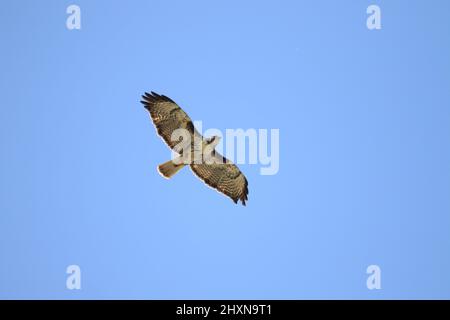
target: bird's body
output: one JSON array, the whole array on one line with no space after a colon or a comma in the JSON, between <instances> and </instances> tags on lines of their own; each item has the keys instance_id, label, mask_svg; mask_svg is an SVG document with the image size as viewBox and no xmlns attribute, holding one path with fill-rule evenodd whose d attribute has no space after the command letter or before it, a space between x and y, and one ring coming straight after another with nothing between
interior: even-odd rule
<instances>
[{"instance_id":1,"label":"bird's body","mask_svg":"<svg viewBox=\"0 0 450 320\"><path fill-rule=\"evenodd\" d=\"M204 138L195 128L192 121L186 113L171 99L163 95L159 95L153 92L151 94L145 93L142 97L142 102L149 113L158 133L170 148L179 154L177 158L168 161L158 166L158 170L164 177L169 179L185 166L189 165L194 174L211 187L231 198L236 203L240 200L244 206L248 197L248 184L247 180L237 166L214 150L215 146L219 143L220 137L216 136L209 138ZM173 139L179 128L184 135L177 140ZM187 139L187 143L182 142Z\"/></svg>"}]
</instances>

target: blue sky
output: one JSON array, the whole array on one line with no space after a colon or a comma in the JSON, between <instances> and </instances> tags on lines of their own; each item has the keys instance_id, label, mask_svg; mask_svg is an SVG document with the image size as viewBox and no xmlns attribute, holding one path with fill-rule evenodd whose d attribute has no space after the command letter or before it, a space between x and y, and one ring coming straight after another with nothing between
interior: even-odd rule
<instances>
[{"instance_id":1,"label":"blue sky","mask_svg":"<svg viewBox=\"0 0 450 320\"><path fill-rule=\"evenodd\" d=\"M437 1L166 1L53 1L3 1L0 13L1 54L0 65L0 298L39 298L75 299L84 298L192 299L409 298L450 298L450 86L449 1ZM238 206L205 186L186 168L169 181L162 179L155 168L170 157L170 151L157 136L147 114L139 102L141 93L152 90L170 96L206 128L276 128L280 130L280 170L276 176L261 176L257 165L241 165L250 183L248 207ZM382 30L371 31L366 28L366 8L373 3L381 6ZM66 266L74 264L81 266L82 290L66 289ZM382 268L381 290L366 289L366 268L374 263ZM66 8L72 3L81 7L81 30L66 29Z\"/></svg>"}]
</instances>

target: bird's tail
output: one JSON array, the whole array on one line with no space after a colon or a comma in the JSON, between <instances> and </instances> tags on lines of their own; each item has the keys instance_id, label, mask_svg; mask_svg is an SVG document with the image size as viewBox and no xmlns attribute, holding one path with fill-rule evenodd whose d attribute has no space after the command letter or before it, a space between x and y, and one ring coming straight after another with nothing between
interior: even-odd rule
<instances>
[{"instance_id":1,"label":"bird's tail","mask_svg":"<svg viewBox=\"0 0 450 320\"><path fill-rule=\"evenodd\" d=\"M169 179L185 166L185 164L184 163L176 164L171 160L168 161L158 166L158 170L161 175L166 178Z\"/></svg>"}]
</instances>

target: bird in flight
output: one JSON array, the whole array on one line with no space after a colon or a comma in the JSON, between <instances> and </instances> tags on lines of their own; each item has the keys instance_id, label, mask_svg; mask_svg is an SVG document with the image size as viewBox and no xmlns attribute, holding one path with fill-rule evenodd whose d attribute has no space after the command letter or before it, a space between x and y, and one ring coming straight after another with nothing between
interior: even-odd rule
<instances>
[{"instance_id":1,"label":"bird in flight","mask_svg":"<svg viewBox=\"0 0 450 320\"><path fill-rule=\"evenodd\" d=\"M159 173L164 177L169 179L185 166L189 165L194 174L209 186L229 197L236 203L239 201L245 206L248 199L248 183L246 178L236 165L216 151L214 149L220 141L220 136L214 136L206 139L196 130L191 119L174 101L164 95L160 95L154 92L146 93L142 97L141 102L148 111L158 133L168 146L178 154L173 160L170 160L158 166ZM187 134L184 136L180 136L178 140L172 138L175 130L181 130Z\"/></svg>"}]
</instances>

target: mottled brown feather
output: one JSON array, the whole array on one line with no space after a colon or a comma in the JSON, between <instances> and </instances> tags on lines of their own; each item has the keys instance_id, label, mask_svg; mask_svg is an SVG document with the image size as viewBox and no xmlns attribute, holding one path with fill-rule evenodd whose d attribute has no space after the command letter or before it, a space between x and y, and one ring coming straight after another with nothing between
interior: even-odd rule
<instances>
[{"instance_id":1,"label":"mottled brown feather","mask_svg":"<svg viewBox=\"0 0 450 320\"><path fill-rule=\"evenodd\" d=\"M237 166L215 151L215 156L217 159L216 163L191 164L190 167L195 174L208 185L229 197L236 203L240 200L245 207L248 197L248 182L246 178L242 173Z\"/></svg>"},{"instance_id":2,"label":"mottled brown feather","mask_svg":"<svg viewBox=\"0 0 450 320\"><path fill-rule=\"evenodd\" d=\"M153 92L151 94L145 93L142 97L143 100L141 102L148 111L158 133L170 148L173 149L178 143L178 141L172 141L171 136L174 130L181 128L187 129L192 134L194 134L194 126L192 121L188 115L171 99L163 95L159 95Z\"/></svg>"}]
</instances>

